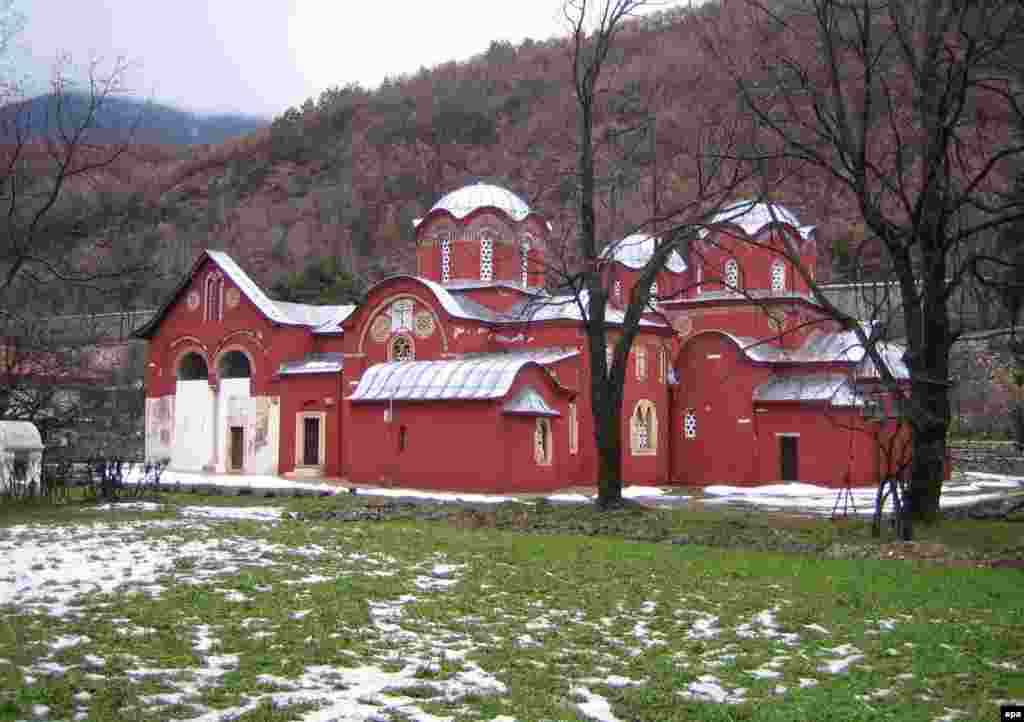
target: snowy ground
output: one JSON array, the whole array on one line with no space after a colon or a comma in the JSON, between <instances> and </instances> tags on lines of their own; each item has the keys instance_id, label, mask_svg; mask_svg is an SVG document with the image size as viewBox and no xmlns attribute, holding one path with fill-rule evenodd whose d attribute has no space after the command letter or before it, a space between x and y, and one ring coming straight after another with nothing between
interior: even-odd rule
<instances>
[{"instance_id":1,"label":"snowy ground","mask_svg":"<svg viewBox=\"0 0 1024 722\"><path fill-rule=\"evenodd\" d=\"M128 690L122 711L147 720L184 719L218 722L272 708L309 722L487 719L507 721L536 719L522 709L533 695L564 695L570 715L598 722L618 722L612 702L621 689L664 688L666 674L685 681L672 692L679 701L729 704L785 699L795 690L839 690L852 672L863 674L901 655L924 655L924 646L944 645L950 655L967 654L1010 674L1024 669L1020 657L996 657L945 642L930 625L945 625L947 618L920 619L920 611L844 619L827 613L766 576L753 587L744 587L743 576L686 576L642 564L633 568L637 584L610 583L585 591L565 578L575 567L503 559L502 549L438 546L424 529L279 523L279 508L184 506L176 519L117 520L131 505L119 504L108 522L0 527L0 611L17 615L24 639L14 648L0 647L0 689L5 671L27 688L53 690L48 700L66 699L57 690L73 690L71 709L40 703L31 712L40 719L62 711L73 720L93 719L112 690ZM941 700L938 684L916 671L858 692L864 704L880 705L890 696L923 704ZM943 715L965 713L950 703Z\"/></svg>"},{"instance_id":2,"label":"snowy ground","mask_svg":"<svg viewBox=\"0 0 1024 722\"><path fill-rule=\"evenodd\" d=\"M625 497L653 505L681 505L692 498L714 505L753 506L774 510L789 510L830 515L834 509L851 514L870 515L874 509L876 490L872 488L854 488L848 495L843 491L819 485L792 482L788 483L749 487L719 485L709 486L690 494L680 494L678 489L648 486L628 486L622 491ZM270 476L211 475L166 472L163 481L167 486L184 488L218 486L226 489L260 491L273 490L282 495L293 493L348 493L349 488L325 484L307 484ZM1024 490L1024 478L977 472L968 472L944 484L941 504L946 509L1000 497L1008 492ZM530 503L533 498L488 494L427 491L397 488L360 487L357 492L362 495L444 502L461 502L478 504L499 503L516 500ZM593 496L577 492L551 494L544 498L559 503L585 503L593 501Z\"/></svg>"}]
</instances>

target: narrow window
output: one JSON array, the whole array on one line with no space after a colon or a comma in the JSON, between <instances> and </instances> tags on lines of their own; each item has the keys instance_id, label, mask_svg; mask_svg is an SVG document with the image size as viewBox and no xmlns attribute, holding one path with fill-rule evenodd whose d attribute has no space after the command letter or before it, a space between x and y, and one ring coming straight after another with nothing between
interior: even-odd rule
<instances>
[{"instance_id":1,"label":"narrow window","mask_svg":"<svg viewBox=\"0 0 1024 722\"><path fill-rule=\"evenodd\" d=\"M786 271L784 262L780 259L776 259L772 264L771 269L771 291L774 293L781 293L785 291L786 277Z\"/></svg>"},{"instance_id":2,"label":"narrow window","mask_svg":"<svg viewBox=\"0 0 1024 722\"><path fill-rule=\"evenodd\" d=\"M404 424L399 427L398 440L398 451L402 452L406 449L407 445L407 428Z\"/></svg>"},{"instance_id":3,"label":"narrow window","mask_svg":"<svg viewBox=\"0 0 1024 722\"><path fill-rule=\"evenodd\" d=\"M491 238L484 236L480 240L480 280L485 281L491 281L493 277L493 242Z\"/></svg>"},{"instance_id":4,"label":"narrow window","mask_svg":"<svg viewBox=\"0 0 1024 722\"><path fill-rule=\"evenodd\" d=\"M658 284L656 281L651 284L650 288L650 292L649 305L651 309L657 309L659 301L658 297L659 291Z\"/></svg>"},{"instance_id":5,"label":"narrow window","mask_svg":"<svg viewBox=\"0 0 1024 722\"><path fill-rule=\"evenodd\" d=\"M634 455L652 455L657 453L657 419L655 407L650 401L642 400L636 404L631 419L631 450Z\"/></svg>"},{"instance_id":6,"label":"narrow window","mask_svg":"<svg viewBox=\"0 0 1024 722\"><path fill-rule=\"evenodd\" d=\"M550 422L545 418L540 418L536 420L534 439L535 460L538 465L550 465L552 456L551 441L551 433Z\"/></svg>"},{"instance_id":7,"label":"narrow window","mask_svg":"<svg viewBox=\"0 0 1024 722\"><path fill-rule=\"evenodd\" d=\"M613 298L616 304L620 306L622 305L622 285L621 280L615 280L613 287Z\"/></svg>"},{"instance_id":8,"label":"narrow window","mask_svg":"<svg viewBox=\"0 0 1024 722\"><path fill-rule=\"evenodd\" d=\"M451 259L451 234L445 234L440 237L441 267L441 277L442 283L446 283L450 281L452 268Z\"/></svg>"},{"instance_id":9,"label":"narrow window","mask_svg":"<svg viewBox=\"0 0 1024 722\"><path fill-rule=\"evenodd\" d=\"M578 451L578 424L577 407L575 402L570 402L569 407L569 450L570 454L576 454Z\"/></svg>"},{"instance_id":10,"label":"narrow window","mask_svg":"<svg viewBox=\"0 0 1024 722\"><path fill-rule=\"evenodd\" d=\"M645 380L647 376L647 357L646 346L638 345L635 351L635 367L637 380Z\"/></svg>"},{"instance_id":11,"label":"narrow window","mask_svg":"<svg viewBox=\"0 0 1024 722\"><path fill-rule=\"evenodd\" d=\"M606 371L610 377L612 365L614 360L614 348L610 343L606 345Z\"/></svg>"},{"instance_id":12,"label":"narrow window","mask_svg":"<svg viewBox=\"0 0 1024 722\"><path fill-rule=\"evenodd\" d=\"M217 274L211 274L206 281L206 320L211 321L218 321L222 319L222 305L223 283L222 277Z\"/></svg>"},{"instance_id":13,"label":"narrow window","mask_svg":"<svg viewBox=\"0 0 1024 722\"><path fill-rule=\"evenodd\" d=\"M684 435L686 439L696 439L697 433L697 420L693 409L688 409L684 416L684 421L683 425L684 429Z\"/></svg>"},{"instance_id":14,"label":"narrow window","mask_svg":"<svg viewBox=\"0 0 1024 722\"><path fill-rule=\"evenodd\" d=\"M740 290L739 265L735 259L729 259L725 265L724 281L727 290L734 292Z\"/></svg>"},{"instance_id":15,"label":"narrow window","mask_svg":"<svg viewBox=\"0 0 1024 722\"><path fill-rule=\"evenodd\" d=\"M522 286L527 287L528 285L528 276L529 252L531 245L529 237L525 237L520 244L520 258L521 280Z\"/></svg>"},{"instance_id":16,"label":"narrow window","mask_svg":"<svg viewBox=\"0 0 1024 722\"><path fill-rule=\"evenodd\" d=\"M664 348L659 347L658 352L658 364L659 368L658 375L658 379L660 383L665 383L667 374L667 355Z\"/></svg>"}]
</instances>

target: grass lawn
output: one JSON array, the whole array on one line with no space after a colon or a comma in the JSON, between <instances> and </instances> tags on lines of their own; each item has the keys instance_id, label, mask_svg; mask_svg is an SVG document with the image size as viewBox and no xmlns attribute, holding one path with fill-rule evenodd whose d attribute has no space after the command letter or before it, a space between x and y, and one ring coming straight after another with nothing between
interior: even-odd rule
<instances>
[{"instance_id":1,"label":"grass lawn","mask_svg":"<svg viewBox=\"0 0 1024 722\"><path fill-rule=\"evenodd\" d=\"M0 720L440 720L876 720L997 719L999 700L1024 699L1024 608L1020 596L1022 572L862 558L834 559L731 547L730 540L783 539L815 546L871 545L865 524L722 510L629 511L602 515L585 506L531 506L526 530L501 528L525 507L505 504L496 513L498 528L459 529L438 521L339 522L319 519L322 512L366 508L360 497L255 499L184 495L155 511L94 510L74 504L58 508L7 508L0 519ZM923 534L971 556L1001 555L1022 548L1022 524L948 523ZM257 514L256 520L213 517L240 509ZM306 513L308 518L271 520L277 510ZM661 543L682 535L687 544Z\"/></svg>"}]
</instances>

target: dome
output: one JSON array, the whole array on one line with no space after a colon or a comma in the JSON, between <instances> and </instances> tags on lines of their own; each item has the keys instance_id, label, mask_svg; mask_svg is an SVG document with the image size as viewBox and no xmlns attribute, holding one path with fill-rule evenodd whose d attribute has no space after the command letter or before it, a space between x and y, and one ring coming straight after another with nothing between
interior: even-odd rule
<instances>
[{"instance_id":1,"label":"dome","mask_svg":"<svg viewBox=\"0 0 1024 722\"><path fill-rule=\"evenodd\" d=\"M614 260L633 270L637 270L645 266L652 256L655 250L656 238L645 234L633 234L621 240L608 245L602 252L602 257L607 258L610 250L613 254ZM685 262L678 252L674 250L669 254L664 267L672 273L683 273L687 267Z\"/></svg>"},{"instance_id":2,"label":"dome","mask_svg":"<svg viewBox=\"0 0 1024 722\"><path fill-rule=\"evenodd\" d=\"M795 214L783 206L777 204L761 203L756 203L752 201L740 201L724 208L712 219L711 224L730 223L739 226L750 236L755 235L766 226L777 222L789 225L798 231L803 238L808 238L815 226L801 226L799 221Z\"/></svg>"},{"instance_id":3,"label":"dome","mask_svg":"<svg viewBox=\"0 0 1024 722\"><path fill-rule=\"evenodd\" d=\"M443 197L431 208L429 214L439 210L445 210L458 219L464 218L479 208L492 207L502 210L518 223L533 212L524 200L507 189L495 185L479 182L454 190Z\"/></svg>"}]
</instances>

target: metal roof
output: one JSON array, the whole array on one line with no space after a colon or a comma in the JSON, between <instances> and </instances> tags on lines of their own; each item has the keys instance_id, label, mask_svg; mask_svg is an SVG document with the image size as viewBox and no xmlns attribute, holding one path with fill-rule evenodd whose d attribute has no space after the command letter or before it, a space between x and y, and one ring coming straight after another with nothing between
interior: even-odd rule
<instances>
[{"instance_id":1,"label":"metal roof","mask_svg":"<svg viewBox=\"0 0 1024 722\"><path fill-rule=\"evenodd\" d=\"M277 306L241 268L228 254L221 251L207 250L206 253L259 310L270 320L284 325L307 325L293 319Z\"/></svg>"},{"instance_id":2,"label":"metal roof","mask_svg":"<svg viewBox=\"0 0 1024 722\"><path fill-rule=\"evenodd\" d=\"M780 375L774 376L754 390L753 398L754 402L772 402L795 401L799 402L818 401L828 401L833 407L845 407L862 405L863 401L853 387L848 377L842 374L829 374L825 375Z\"/></svg>"},{"instance_id":3,"label":"metal roof","mask_svg":"<svg viewBox=\"0 0 1024 722\"><path fill-rule=\"evenodd\" d=\"M520 221L527 217L532 211L523 199L505 188L487 183L478 182L455 190L442 197L429 211L428 215L438 210L445 210L458 219L464 218L479 208L492 207L502 210L516 221Z\"/></svg>"},{"instance_id":4,"label":"metal roof","mask_svg":"<svg viewBox=\"0 0 1024 722\"><path fill-rule=\"evenodd\" d=\"M339 319L347 318L355 309L355 305L313 305L271 300L279 311L292 320L293 323L318 328L322 326L339 323Z\"/></svg>"},{"instance_id":5,"label":"metal roof","mask_svg":"<svg viewBox=\"0 0 1024 722\"><path fill-rule=\"evenodd\" d=\"M560 349L539 349L535 351L503 354L484 354L456 360L393 362L376 364L365 371L354 393L350 397L350 401L492 399L503 398L509 391L519 370L530 364L546 365L577 355L579 351Z\"/></svg>"},{"instance_id":6,"label":"metal roof","mask_svg":"<svg viewBox=\"0 0 1024 722\"><path fill-rule=\"evenodd\" d=\"M589 295L585 289L577 296L573 295L553 296L540 296L515 304L502 314L502 320L514 323L559 320L582 321L583 317L579 306L587 307ZM624 322L625 312L616 308L606 305L605 318L606 323L620 324ZM641 318L640 325L644 327L656 327L667 328L668 324Z\"/></svg>"},{"instance_id":7,"label":"metal roof","mask_svg":"<svg viewBox=\"0 0 1024 722\"><path fill-rule=\"evenodd\" d=\"M632 234L618 241L611 242L602 250L601 257L608 258L610 253L613 259L631 269L636 270L644 267L653 255L657 244L661 239L645 234ZM668 256L665 267L668 271L678 274L685 272L687 268L686 263L677 251L673 250Z\"/></svg>"},{"instance_id":8,"label":"metal roof","mask_svg":"<svg viewBox=\"0 0 1024 722\"><path fill-rule=\"evenodd\" d=\"M730 223L741 227L747 235L754 236L765 227L773 223L782 223L792 226L804 239L808 239L816 226L802 226L794 213L780 204L760 203L749 200L744 200L732 204L724 208L711 219L710 224Z\"/></svg>"},{"instance_id":9,"label":"metal roof","mask_svg":"<svg viewBox=\"0 0 1024 722\"><path fill-rule=\"evenodd\" d=\"M531 386L523 386L516 395L504 404L502 410L504 414L535 416L556 417L561 416L560 412L550 407L538 391Z\"/></svg>"},{"instance_id":10,"label":"metal roof","mask_svg":"<svg viewBox=\"0 0 1024 722\"><path fill-rule=\"evenodd\" d=\"M279 369L279 375L292 375L326 373L337 373L343 369L343 353L323 353L321 354L309 354L299 361L291 361L282 363Z\"/></svg>"}]
</instances>

